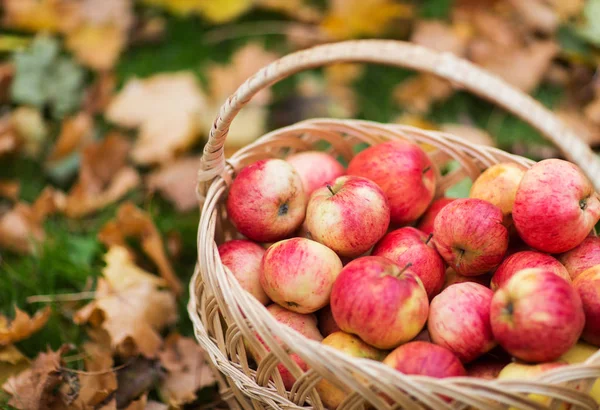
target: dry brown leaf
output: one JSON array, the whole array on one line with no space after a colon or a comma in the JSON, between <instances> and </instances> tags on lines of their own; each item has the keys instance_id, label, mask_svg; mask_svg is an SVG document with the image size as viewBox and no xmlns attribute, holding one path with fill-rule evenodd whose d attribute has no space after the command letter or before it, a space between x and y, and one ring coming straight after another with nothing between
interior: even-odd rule
<instances>
[{"instance_id":1,"label":"dry brown leaf","mask_svg":"<svg viewBox=\"0 0 600 410\"><path fill-rule=\"evenodd\" d=\"M103 113L112 98L116 85L116 77L114 73L110 72L101 72L97 74L96 79L86 91L83 105L85 112L92 115L96 114Z\"/></svg>"},{"instance_id":2,"label":"dry brown leaf","mask_svg":"<svg viewBox=\"0 0 600 410\"><path fill-rule=\"evenodd\" d=\"M0 197L2 197L15 201L18 199L20 190L20 182L16 180L0 180Z\"/></svg>"},{"instance_id":3,"label":"dry brown leaf","mask_svg":"<svg viewBox=\"0 0 600 410\"><path fill-rule=\"evenodd\" d=\"M14 65L10 62L0 63L0 103L8 103L10 99L10 90L15 70Z\"/></svg>"},{"instance_id":4,"label":"dry brown leaf","mask_svg":"<svg viewBox=\"0 0 600 410\"><path fill-rule=\"evenodd\" d=\"M131 153L135 162L144 165L155 163L163 163L171 160L179 153L186 150L198 140L202 126L202 115L206 109L205 97L201 91L193 74L186 72L177 73L159 74L144 80L136 79L130 80L110 104L106 112L107 119L121 126L132 128L139 128L139 135Z\"/></svg>"},{"instance_id":5,"label":"dry brown leaf","mask_svg":"<svg viewBox=\"0 0 600 410\"><path fill-rule=\"evenodd\" d=\"M174 271L165 251L164 243L160 235L149 214L139 209L132 202L126 202L120 206L117 212L115 220L110 221L103 227L98 236L100 241L108 247L117 245L127 249L126 238L130 237L134 237L140 240L142 249L145 253L156 265L161 275L175 294L179 295L183 291L182 286ZM129 251L132 255L134 251Z\"/></svg>"},{"instance_id":6,"label":"dry brown leaf","mask_svg":"<svg viewBox=\"0 0 600 410\"><path fill-rule=\"evenodd\" d=\"M159 333L165 326L173 324L177 319L177 309L175 299L171 292L159 289L159 286L164 284L163 280L136 267L127 249L119 246L114 246L109 249L105 257L107 264L103 271L104 278L99 279L95 300L78 311L74 317L74 323L79 324L88 323L92 326L104 328L111 338L111 347L123 356L131 356L139 353L147 357L156 357L162 344L162 340Z\"/></svg>"},{"instance_id":7,"label":"dry brown leaf","mask_svg":"<svg viewBox=\"0 0 600 410\"><path fill-rule=\"evenodd\" d=\"M449 123L445 124L441 124L440 127L441 130L462 138L474 144L490 146L495 146L495 142L491 135L484 130L470 125L460 124L454 124Z\"/></svg>"},{"instance_id":8,"label":"dry brown leaf","mask_svg":"<svg viewBox=\"0 0 600 410\"><path fill-rule=\"evenodd\" d=\"M585 106L584 111L585 115L588 119L596 124L600 125L600 95L593 100Z\"/></svg>"},{"instance_id":9,"label":"dry brown leaf","mask_svg":"<svg viewBox=\"0 0 600 410\"><path fill-rule=\"evenodd\" d=\"M523 21L533 30L537 30L549 34L554 32L558 26L560 22L558 13L554 9L553 5L545 0L530 0L526 1L510 0L510 4L514 7Z\"/></svg>"},{"instance_id":10,"label":"dry brown leaf","mask_svg":"<svg viewBox=\"0 0 600 410\"><path fill-rule=\"evenodd\" d=\"M36 157L41 153L48 134L48 130L41 111L36 108L25 106L21 106L12 111L11 118L12 126L21 146L21 148L25 154L32 157Z\"/></svg>"},{"instance_id":11,"label":"dry brown leaf","mask_svg":"<svg viewBox=\"0 0 600 410\"><path fill-rule=\"evenodd\" d=\"M579 136L580 136L585 143L591 146L600 146L600 125L592 121L578 109L574 108L563 108L555 111L555 114Z\"/></svg>"},{"instance_id":12,"label":"dry brown leaf","mask_svg":"<svg viewBox=\"0 0 600 410\"><path fill-rule=\"evenodd\" d=\"M7 113L0 117L0 157L5 154L11 153L17 150L19 143L19 139L14 128L12 121L11 114Z\"/></svg>"},{"instance_id":13,"label":"dry brown leaf","mask_svg":"<svg viewBox=\"0 0 600 410\"><path fill-rule=\"evenodd\" d=\"M49 350L45 353L40 353L36 359L32 362L31 367L15 376L10 377L1 387L12 397L8 404L18 409L29 410L42 410L50 408L55 401L60 398L53 391L63 382L62 364L62 355L70 350L70 346L64 345L55 352Z\"/></svg>"},{"instance_id":14,"label":"dry brown leaf","mask_svg":"<svg viewBox=\"0 0 600 410\"><path fill-rule=\"evenodd\" d=\"M196 393L199 389L215 384L215 379L209 365L206 363L203 350L200 347L193 339L182 337L176 334L172 334L166 339L165 344L159 355L162 366L168 371L159 388L162 396L168 401L169 405L177 408L196 399Z\"/></svg>"},{"instance_id":15,"label":"dry brown leaf","mask_svg":"<svg viewBox=\"0 0 600 410\"><path fill-rule=\"evenodd\" d=\"M5 347L0 347L0 384L3 384L8 378L21 372L29 367L29 360L13 345L9 345Z\"/></svg>"},{"instance_id":16,"label":"dry brown leaf","mask_svg":"<svg viewBox=\"0 0 600 410\"><path fill-rule=\"evenodd\" d=\"M131 146L126 139L117 133L112 133L100 141L92 143L85 147L82 153L82 158L78 182L72 188L67 198L66 213L68 217L77 218L94 212L119 199L131 190L138 186L141 180L137 171L132 167L127 166L127 155Z\"/></svg>"},{"instance_id":17,"label":"dry brown leaf","mask_svg":"<svg viewBox=\"0 0 600 410\"><path fill-rule=\"evenodd\" d=\"M449 52L461 56L465 54L468 38L458 28L446 23L442 21L430 20L418 20L411 37L411 42L442 52Z\"/></svg>"},{"instance_id":18,"label":"dry brown leaf","mask_svg":"<svg viewBox=\"0 0 600 410\"><path fill-rule=\"evenodd\" d=\"M107 398L117 387L117 380L115 372L113 370L113 363L112 352L105 347L94 343L88 342L83 344L83 349L86 354L85 360L85 365L86 373L79 374L79 393L76 400L72 405L72 409L86 409L95 408Z\"/></svg>"},{"instance_id":19,"label":"dry brown leaf","mask_svg":"<svg viewBox=\"0 0 600 410\"><path fill-rule=\"evenodd\" d=\"M173 203L178 211L183 212L191 210L198 206L198 201L196 195L196 183L200 160L199 156L187 157L178 159L171 163L165 165L158 170L154 171L147 176L146 183L150 191L158 191L166 198Z\"/></svg>"},{"instance_id":20,"label":"dry brown leaf","mask_svg":"<svg viewBox=\"0 0 600 410\"><path fill-rule=\"evenodd\" d=\"M93 121L90 115L84 112L81 112L73 116L66 118L62 123L60 133L54 146L51 150L51 153L48 158L49 161L54 161L63 159L75 151L84 142L89 138L93 125Z\"/></svg>"},{"instance_id":21,"label":"dry brown leaf","mask_svg":"<svg viewBox=\"0 0 600 410\"><path fill-rule=\"evenodd\" d=\"M139 399L133 401L127 405L124 410L146 410L147 408L147 394L143 394Z\"/></svg>"},{"instance_id":22,"label":"dry brown leaf","mask_svg":"<svg viewBox=\"0 0 600 410\"><path fill-rule=\"evenodd\" d=\"M4 316L0 315L0 346L6 346L29 337L41 329L47 322L51 314L51 310L49 306L37 312L32 318L26 313L15 306L15 318L9 323L8 319Z\"/></svg>"},{"instance_id":23,"label":"dry brown leaf","mask_svg":"<svg viewBox=\"0 0 600 410\"><path fill-rule=\"evenodd\" d=\"M412 112L421 113L427 112L433 103L444 100L450 96L453 92L453 87L449 82L433 75L427 74L419 74L399 84L394 90L393 95L397 103Z\"/></svg>"},{"instance_id":24,"label":"dry brown leaf","mask_svg":"<svg viewBox=\"0 0 600 410\"><path fill-rule=\"evenodd\" d=\"M169 408L169 406L163 403L162 403L155 401L149 400L146 405L145 410L168 410Z\"/></svg>"}]
</instances>

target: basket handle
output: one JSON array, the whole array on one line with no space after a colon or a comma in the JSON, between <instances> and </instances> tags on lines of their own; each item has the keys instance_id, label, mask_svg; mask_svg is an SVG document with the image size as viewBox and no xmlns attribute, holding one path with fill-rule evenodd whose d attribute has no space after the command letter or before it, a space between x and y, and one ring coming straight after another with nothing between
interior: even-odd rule
<instances>
[{"instance_id":1,"label":"basket handle","mask_svg":"<svg viewBox=\"0 0 600 410\"><path fill-rule=\"evenodd\" d=\"M554 114L528 95L520 91L493 75L467 61L449 53L442 53L420 46L405 42L388 40L356 40L322 45L290 54L266 66L244 82L224 103L210 131L208 141L204 147L198 179L198 193L203 197L209 184L216 176L223 175L225 168L224 144L231 123L239 111L261 90L295 73L320 66L340 62L368 62L408 68L437 75L463 87L471 92L497 104L531 125L557 146L569 160L580 166L595 186L596 190L600 191L600 158L571 130L562 123Z\"/></svg>"}]
</instances>

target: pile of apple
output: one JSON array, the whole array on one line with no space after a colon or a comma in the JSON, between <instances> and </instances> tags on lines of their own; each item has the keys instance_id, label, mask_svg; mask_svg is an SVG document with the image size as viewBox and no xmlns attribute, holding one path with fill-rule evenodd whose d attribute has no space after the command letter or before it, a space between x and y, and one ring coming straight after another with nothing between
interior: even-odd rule
<instances>
[{"instance_id":1,"label":"pile of apple","mask_svg":"<svg viewBox=\"0 0 600 410\"><path fill-rule=\"evenodd\" d=\"M312 150L286 158L261 160L242 169L231 185L227 202L228 216L245 240L232 240L219 246L220 258L247 291L266 306L275 319L306 336L353 356L380 360L403 373L437 377L466 376L493 378L529 378L549 369L584 360L600 347L600 240L593 229L600 217L600 200L589 180L575 164L557 159L543 160L529 169L507 162L490 167L474 182L468 199L434 198L439 173L419 144L393 140L364 149L344 168L333 156ZM336 408L347 394L324 380L316 387L328 408ZM282 364L278 368L286 388L291 388L295 379ZM308 367L295 353L291 356L303 370ZM600 400L600 383L593 394Z\"/></svg>"}]
</instances>

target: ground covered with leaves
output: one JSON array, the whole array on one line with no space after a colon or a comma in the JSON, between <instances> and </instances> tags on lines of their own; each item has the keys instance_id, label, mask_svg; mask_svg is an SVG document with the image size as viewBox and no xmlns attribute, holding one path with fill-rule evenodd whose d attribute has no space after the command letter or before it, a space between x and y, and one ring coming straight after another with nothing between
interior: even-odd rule
<instances>
[{"instance_id":1,"label":"ground covered with leaves","mask_svg":"<svg viewBox=\"0 0 600 410\"><path fill-rule=\"evenodd\" d=\"M0 401L0 405L23 409L212 408L222 406L203 352L196 344L186 312L187 285L195 264L198 212L194 187L200 152L220 105L250 74L284 54L317 44L355 38L385 38L406 40L465 57L539 99L579 132L593 148L600 145L600 0L567 0L495 1L453 0L226 0L1 0L0 67ZM344 64L302 73L258 95L233 123L226 147L229 154L269 130L315 116L362 118L449 131L477 143L487 144L536 159L561 155L525 123L435 77L387 67ZM451 195L464 196L470 186L467 180L452 189Z\"/></svg>"}]
</instances>

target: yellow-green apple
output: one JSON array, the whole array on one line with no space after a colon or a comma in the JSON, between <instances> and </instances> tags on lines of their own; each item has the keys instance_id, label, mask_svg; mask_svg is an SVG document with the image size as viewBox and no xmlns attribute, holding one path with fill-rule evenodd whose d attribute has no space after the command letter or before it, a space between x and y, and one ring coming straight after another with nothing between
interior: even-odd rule
<instances>
[{"instance_id":1,"label":"yellow-green apple","mask_svg":"<svg viewBox=\"0 0 600 410\"><path fill-rule=\"evenodd\" d=\"M472 377L491 380L492 379L496 379L504 367L510 362L510 358L501 358L493 357L490 355L485 355L466 365L467 376Z\"/></svg>"},{"instance_id":2,"label":"yellow-green apple","mask_svg":"<svg viewBox=\"0 0 600 410\"><path fill-rule=\"evenodd\" d=\"M423 375L438 378L466 376L466 371L462 363L453 352L441 346L431 343L423 341L414 341L402 345L393 350L383 361L383 363L405 374L412 375Z\"/></svg>"},{"instance_id":3,"label":"yellow-green apple","mask_svg":"<svg viewBox=\"0 0 600 410\"><path fill-rule=\"evenodd\" d=\"M287 162L291 164L299 175L306 193L309 198L314 190L334 180L338 177L344 175L345 171L344 167L332 156L324 152L318 151L307 151L292 155L287 158Z\"/></svg>"},{"instance_id":4,"label":"yellow-green apple","mask_svg":"<svg viewBox=\"0 0 600 410\"><path fill-rule=\"evenodd\" d=\"M335 332L341 331L335 320L332 313L330 305L327 305L321 309L316 313L318 321L318 326L321 333L324 337L326 337Z\"/></svg>"},{"instance_id":5,"label":"yellow-green apple","mask_svg":"<svg viewBox=\"0 0 600 410\"><path fill-rule=\"evenodd\" d=\"M473 282L465 282L455 284L447 288L434 298L431 303L428 324L429 333L433 342L452 351L463 363L471 362L496 346L490 324L490 305L493 293L489 288Z\"/></svg>"},{"instance_id":6,"label":"yellow-green apple","mask_svg":"<svg viewBox=\"0 0 600 410\"><path fill-rule=\"evenodd\" d=\"M232 240L222 244L217 248L223 265L229 268L244 289L255 297L258 301L264 305L268 304L270 300L260 284L260 271L261 261L265 251L261 246L253 242L245 240Z\"/></svg>"},{"instance_id":7,"label":"yellow-green apple","mask_svg":"<svg viewBox=\"0 0 600 410\"><path fill-rule=\"evenodd\" d=\"M500 208L504 216L504 222L506 227L512 225L512 220L511 216L517 190L526 170L524 166L514 163L500 163L494 165L487 169L474 181L470 191L469 197L481 199L489 202Z\"/></svg>"},{"instance_id":8,"label":"yellow-green apple","mask_svg":"<svg viewBox=\"0 0 600 410\"><path fill-rule=\"evenodd\" d=\"M420 230L428 235L433 233L434 226L434 222L437 215L443 207L455 200L455 198L442 197L433 201L421 218L419 222L416 227Z\"/></svg>"},{"instance_id":9,"label":"yellow-green apple","mask_svg":"<svg viewBox=\"0 0 600 410\"><path fill-rule=\"evenodd\" d=\"M317 321L314 314L302 314L288 310L276 304L271 304L266 308L270 313L278 322L295 330L309 339L321 341L324 339L317 328ZM287 390L291 389L296 379L289 370L281 363L277 367ZM307 364L295 353L291 353L289 357L305 372L308 368ZM268 347L260 337L258 337L268 351ZM279 344L280 342L278 339L276 339Z\"/></svg>"},{"instance_id":10,"label":"yellow-green apple","mask_svg":"<svg viewBox=\"0 0 600 410\"><path fill-rule=\"evenodd\" d=\"M387 234L377 243L372 252L372 256L381 256L386 257L394 262L399 266L404 266L411 262L411 271L418 275L422 282L428 295L431 300L441 289L444 282L446 269L444 261L435 249L430 241L431 237L413 227L403 227Z\"/></svg>"},{"instance_id":11,"label":"yellow-green apple","mask_svg":"<svg viewBox=\"0 0 600 410\"><path fill-rule=\"evenodd\" d=\"M450 267L446 269L445 277L445 281L442 290L443 290L456 283L471 282L477 283L489 288L491 278L491 274L486 274L475 276L466 276L458 274L454 269Z\"/></svg>"},{"instance_id":12,"label":"yellow-green apple","mask_svg":"<svg viewBox=\"0 0 600 410\"><path fill-rule=\"evenodd\" d=\"M517 362L513 362L504 367L498 376L498 379L505 380L514 380L533 381L542 374L548 371L558 368L566 366L567 362L556 361L554 362L548 362L537 364L529 364ZM547 406L551 400L549 397L538 394L529 394L527 397L532 400ZM570 407L562 403L559 407L560 410L566 410ZM519 410L514 407L510 407L510 410Z\"/></svg>"},{"instance_id":13,"label":"yellow-green apple","mask_svg":"<svg viewBox=\"0 0 600 410\"><path fill-rule=\"evenodd\" d=\"M282 159L266 159L254 163L242 169L234 180L230 188L227 203L227 212L234 225L241 234L252 240L259 242L273 242L289 236L301 225L305 215L307 197L302 186L302 181L292 166Z\"/></svg>"},{"instance_id":14,"label":"yellow-green apple","mask_svg":"<svg viewBox=\"0 0 600 410\"><path fill-rule=\"evenodd\" d=\"M422 283L418 276L407 267L401 268L387 258L376 256L367 256L353 260L342 269L333 287L330 304L335 321L341 330L358 336L367 343L381 349L391 349L414 338L422 329L427 319L428 311L428 298Z\"/></svg>"},{"instance_id":15,"label":"yellow-green apple","mask_svg":"<svg viewBox=\"0 0 600 410\"><path fill-rule=\"evenodd\" d=\"M493 334L500 345L513 356L527 362L543 362L556 360L576 343L582 332L585 320L581 299L572 285L563 278L548 270L533 268L528 268L518 272L495 293L492 300L490 316Z\"/></svg>"},{"instance_id":16,"label":"yellow-green apple","mask_svg":"<svg viewBox=\"0 0 600 410\"><path fill-rule=\"evenodd\" d=\"M267 295L276 303L290 310L300 313L313 313L328 304L333 284L342 268L342 263L337 254L327 247L319 243L306 238L292 238L277 242L267 249L262 260L260 276L260 282Z\"/></svg>"},{"instance_id":17,"label":"yellow-green apple","mask_svg":"<svg viewBox=\"0 0 600 410\"><path fill-rule=\"evenodd\" d=\"M417 220L426 210L434 197L436 186L436 174L431 161L424 151L416 144L405 141L391 141L369 147L358 154L351 160L348 166L348 174L365 177L377 183L383 190L389 201L391 212L391 221L396 224L405 224Z\"/></svg>"},{"instance_id":18,"label":"yellow-green apple","mask_svg":"<svg viewBox=\"0 0 600 410\"><path fill-rule=\"evenodd\" d=\"M323 339L322 344L328 346L354 357L370 359L380 361L385 357L385 352L368 345L355 335L351 335L342 331L338 331L331 334ZM327 408L332 410L336 409L345 398L350 394L349 390L339 388L324 378L315 387L323 402Z\"/></svg>"},{"instance_id":19,"label":"yellow-green apple","mask_svg":"<svg viewBox=\"0 0 600 410\"><path fill-rule=\"evenodd\" d=\"M513 209L513 219L517 230L522 239L529 245L538 250L550 253L561 253L571 250L581 243L594 227L600 218L600 201L591 183L578 166L567 161L556 159L549 159L538 162L526 172L518 188Z\"/></svg>"},{"instance_id":20,"label":"yellow-green apple","mask_svg":"<svg viewBox=\"0 0 600 410\"><path fill-rule=\"evenodd\" d=\"M566 268L573 280L582 272L596 265L600 265L600 237L588 236L583 241L583 242L571 250L560 255L559 259Z\"/></svg>"},{"instance_id":21,"label":"yellow-green apple","mask_svg":"<svg viewBox=\"0 0 600 410\"><path fill-rule=\"evenodd\" d=\"M586 270L577 276L573 282L573 286L578 292L582 302L585 315L585 326L581 337L586 341L600 347L600 265L596 265Z\"/></svg>"},{"instance_id":22,"label":"yellow-green apple","mask_svg":"<svg viewBox=\"0 0 600 410\"><path fill-rule=\"evenodd\" d=\"M354 176L343 176L338 178L331 184L314 191L308 203L305 223L312 238L330 248L340 255L348 257L356 257L368 251L387 231L390 219L390 208L383 192L375 183L365 178Z\"/></svg>"},{"instance_id":23,"label":"yellow-green apple","mask_svg":"<svg viewBox=\"0 0 600 410\"><path fill-rule=\"evenodd\" d=\"M434 226L434 240L437 249L445 261L458 273L465 276L474 276L486 273L500 264L508 248L508 231L502 223L503 216L501 210L494 205L483 200L470 198L462 198L454 201L443 208L436 218Z\"/></svg>"},{"instance_id":24,"label":"yellow-green apple","mask_svg":"<svg viewBox=\"0 0 600 410\"><path fill-rule=\"evenodd\" d=\"M523 269L530 268L540 268L554 273L571 283L571 279L565 267L555 258L547 254L535 251L522 251L513 254L505 258L498 268L494 272L491 282L491 289L496 290L509 280L514 274Z\"/></svg>"},{"instance_id":25,"label":"yellow-green apple","mask_svg":"<svg viewBox=\"0 0 600 410\"><path fill-rule=\"evenodd\" d=\"M598 346L593 346L584 342L579 342L568 351L560 357L560 360L567 362L569 364L579 364L584 362L599 351ZM590 396L600 405L600 377L594 383L591 388L589 392Z\"/></svg>"}]
</instances>

